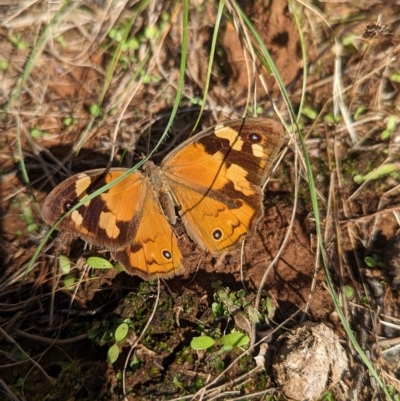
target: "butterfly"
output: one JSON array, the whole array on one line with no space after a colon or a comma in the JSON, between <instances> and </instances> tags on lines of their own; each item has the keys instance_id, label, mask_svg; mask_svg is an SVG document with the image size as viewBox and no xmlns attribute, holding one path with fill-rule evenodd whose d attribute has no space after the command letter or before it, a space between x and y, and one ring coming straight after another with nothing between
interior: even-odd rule
<instances>
[{"instance_id":1,"label":"butterfly","mask_svg":"<svg viewBox=\"0 0 400 401\"><path fill-rule=\"evenodd\" d=\"M53 225L62 215L67 214L58 226L59 230L78 235L90 243L108 248L113 258L121 263L127 272L149 280L159 277L167 278L183 272L182 256L173 227L180 218L189 237L202 249L214 255L218 255L237 247L245 237L254 233L257 221L263 216L262 200L263 196L261 186L265 183L268 172L284 140L284 132L281 124L271 119L246 117L242 119L227 121L201 132L185 141L166 156L159 167L150 161L144 163L143 172L134 171L100 195L88 201L70 213L66 214L71 208L90 194L124 174L128 169L118 168L89 170L70 177L57 186L47 197L42 207L42 217L47 224Z\"/></svg>"}]
</instances>

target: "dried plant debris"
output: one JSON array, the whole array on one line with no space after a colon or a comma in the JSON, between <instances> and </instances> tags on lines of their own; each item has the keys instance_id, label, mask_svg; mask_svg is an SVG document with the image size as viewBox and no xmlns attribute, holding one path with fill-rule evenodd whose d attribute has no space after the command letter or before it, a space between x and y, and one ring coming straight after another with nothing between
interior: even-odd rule
<instances>
[{"instance_id":1,"label":"dried plant debris","mask_svg":"<svg viewBox=\"0 0 400 401\"><path fill-rule=\"evenodd\" d=\"M346 354L339 342L338 336L329 328L323 324L318 324L310 322L306 323L296 328L289 333L281 336L280 340L283 344L274 359L273 368L275 379L285 397L294 400L310 400L315 399L330 387L339 382L343 374L348 368L348 362Z\"/></svg>"},{"instance_id":2,"label":"dried plant debris","mask_svg":"<svg viewBox=\"0 0 400 401\"><path fill-rule=\"evenodd\" d=\"M388 242L385 248L385 264L387 267L390 275L393 276L392 285L393 289L398 290L400 289L400 230L398 230L395 236L392 237Z\"/></svg>"},{"instance_id":3,"label":"dried plant debris","mask_svg":"<svg viewBox=\"0 0 400 401\"><path fill-rule=\"evenodd\" d=\"M384 24L381 23L380 18L379 18L377 22L368 24L365 28L362 37L364 39L376 39L382 36L392 35L393 33L388 25Z\"/></svg>"}]
</instances>

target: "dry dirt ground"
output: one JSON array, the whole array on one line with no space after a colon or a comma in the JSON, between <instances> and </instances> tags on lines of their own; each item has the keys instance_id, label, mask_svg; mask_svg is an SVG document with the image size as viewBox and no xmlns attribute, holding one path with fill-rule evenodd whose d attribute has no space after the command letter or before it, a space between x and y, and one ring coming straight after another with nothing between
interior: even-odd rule
<instances>
[{"instance_id":1,"label":"dry dirt ground","mask_svg":"<svg viewBox=\"0 0 400 401\"><path fill-rule=\"evenodd\" d=\"M347 354L349 364L339 383L326 382L326 390L333 399L386 399L355 351L335 311L320 257L307 175L299 147L287 138L281 159L265 189L264 214L255 233L241 249L217 259L201 251L182 233L181 243L186 270L184 274L158 284L121 272L87 268L86 258L98 254L110 260L107 249L87 246L81 239L57 234L34 256L48 229L41 220L40 206L52 188L73 173L111 165L131 167L156 144L166 126L176 94L181 53L183 3L157 2L142 3L87 0L72 4L66 2L58 15L60 4L21 2L0 5L1 198L0 359L0 400L121 400L200 399L286 399L285 390L273 377L271 362L279 347L278 336L305 321L320 322L333 329ZM332 281L352 331L392 395L400 391L398 346L400 258L399 227L400 81L400 2L328 2L288 4L282 0L241 3L273 59L296 112L304 101L299 121L310 160L321 215L325 254ZM228 1L218 34L217 46L201 129L257 109L261 115L277 118L271 102L288 123L290 118L276 79L244 50L249 47L244 22L238 19L234 5ZM156 163L190 134L200 110L218 5L214 2L195 1L189 8L188 52L183 94L170 137L153 157ZM247 354L242 346L225 349L219 344L207 350L194 350L190 341L204 333L215 339L234 330L244 332L254 341L264 340ZM107 352L116 341L113 333L123 321L129 324L129 335L118 343L120 354L114 363L107 362ZM71 272L63 275L56 260L61 253L69 257ZM118 39L127 33L127 48L118 48ZM100 104L101 114L95 116L94 104ZM303 73L304 59L307 63L307 78ZM261 78L267 82L268 95ZM74 281L68 289L67 278Z\"/></svg>"}]
</instances>

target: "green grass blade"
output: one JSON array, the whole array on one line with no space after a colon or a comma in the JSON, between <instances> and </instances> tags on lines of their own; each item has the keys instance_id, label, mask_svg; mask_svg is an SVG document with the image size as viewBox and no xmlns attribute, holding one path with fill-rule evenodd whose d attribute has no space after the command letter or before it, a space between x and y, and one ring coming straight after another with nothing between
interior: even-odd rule
<instances>
[{"instance_id":1,"label":"green grass blade","mask_svg":"<svg viewBox=\"0 0 400 401\"><path fill-rule=\"evenodd\" d=\"M213 63L216 50L217 41L220 30L221 21L223 13L225 6L225 0L220 0L217 13L211 45L210 53L205 84L203 92L203 97L201 106L198 118L193 128L193 130L196 128L200 120L205 107L211 78L212 70Z\"/></svg>"}]
</instances>

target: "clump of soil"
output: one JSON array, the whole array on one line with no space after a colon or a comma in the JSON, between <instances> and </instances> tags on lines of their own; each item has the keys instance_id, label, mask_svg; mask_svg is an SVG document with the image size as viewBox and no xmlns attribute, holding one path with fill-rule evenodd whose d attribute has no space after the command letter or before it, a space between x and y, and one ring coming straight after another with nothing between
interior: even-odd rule
<instances>
[{"instance_id":1,"label":"clump of soil","mask_svg":"<svg viewBox=\"0 0 400 401\"><path fill-rule=\"evenodd\" d=\"M348 368L348 362L345 350L340 344L339 339L332 329L323 324L318 324L307 322L304 325L294 328L287 334L282 335L278 340L282 345L274 359L273 365L272 365L276 382L284 395L290 399L297 401L317 399L324 391L338 383Z\"/></svg>"}]
</instances>

